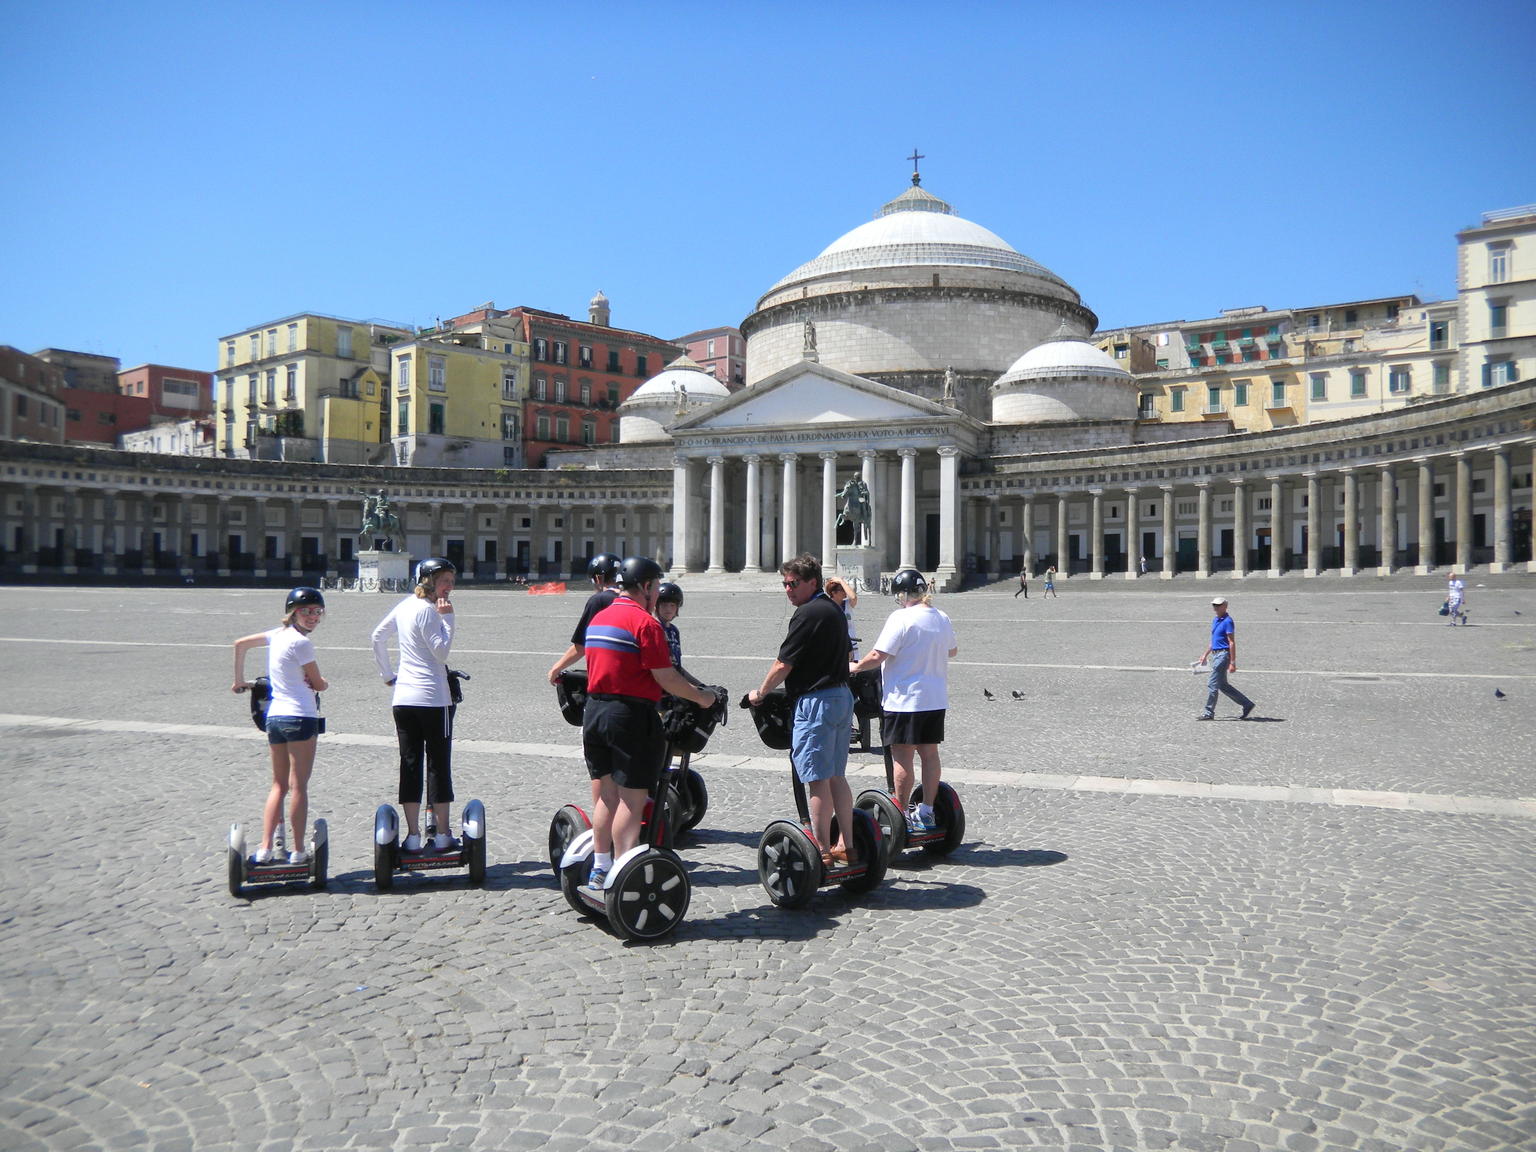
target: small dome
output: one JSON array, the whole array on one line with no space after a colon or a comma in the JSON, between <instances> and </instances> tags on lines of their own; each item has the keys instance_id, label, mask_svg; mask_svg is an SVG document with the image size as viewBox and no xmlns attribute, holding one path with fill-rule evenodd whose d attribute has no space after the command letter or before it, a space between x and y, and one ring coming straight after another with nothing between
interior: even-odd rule
<instances>
[{"instance_id":1,"label":"small dome","mask_svg":"<svg viewBox=\"0 0 1536 1152\"><path fill-rule=\"evenodd\" d=\"M677 358L655 376L645 382L620 406L620 443L655 443L669 440L668 426L694 411L718 403L729 396L729 390L708 371L685 355Z\"/></svg>"},{"instance_id":2,"label":"small dome","mask_svg":"<svg viewBox=\"0 0 1536 1152\"><path fill-rule=\"evenodd\" d=\"M679 357L669 364L659 373L645 382L624 402L626 406L637 400L665 397L670 399L681 391L691 398L712 397L724 398L730 395L729 390L708 371L685 355Z\"/></svg>"},{"instance_id":3,"label":"small dome","mask_svg":"<svg viewBox=\"0 0 1536 1152\"><path fill-rule=\"evenodd\" d=\"M1137 390L1133 376L1085 338L1069 331L1064 320L1055 335L1023 354L992 387L992 420L998 423L1031 424L1093 420L1125 421L1135 419Z\"/></svg>"},{"instance_id":4,"label":"small dome","mask_svg":"<svg viewBox=\"0 0 1536 1152\"><path fill-rule=\"evenodd\" d=\"M1129 380L1132 376L1110 356L1096 347L1085 338L1065 331L1063 326L1056 334L1019 357L994 387L1022 380L1075 376L1090 376Z\"/></svg>"},{"instance_id":5,"label":"small dome","mask_svg":"<svg viewBox=\"0 0 1536 1152\"><path fill-rule=\"evenodd\" d=\"M606 305L609 303L608 299L600 289L589 302L589 306Z\"/></svg>"}]
</instances>

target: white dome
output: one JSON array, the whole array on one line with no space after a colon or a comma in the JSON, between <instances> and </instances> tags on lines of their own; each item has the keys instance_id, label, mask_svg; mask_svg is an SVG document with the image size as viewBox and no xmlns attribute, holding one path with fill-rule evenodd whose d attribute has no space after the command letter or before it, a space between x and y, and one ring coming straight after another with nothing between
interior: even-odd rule
<instances>
[{"instance_id":1,"label":"white dome","mask_svg":"<svg viewBox=\"0 0 1536 1152\"><path fill-rule=\"evenodd\" d=\"M774 285L766 296L799 281L864 269L922 266L970 266L1020 272L1066 286L1064 281L1037 262L1021 254L990 230L956 215L950 205L916 186L882 207L875 219L850 231Z\"/></svg>"},{"instance_id":2,"label":"white dome","mask_svg":"<svg viewBox=\"0 0 1536 1152\"><path fill-rule=\"evenodd\" d=\"M1059 334L1031 349L1018 359L998 381L999 385L1019 380L1072 376L1091 376L1130 379L1131 374L1116 363L1114 359L1081 336Z\"/></svg>"},{"instance_id":3,"label":"white dome","mask_svg":"<svg viewBox=\"0 0 1536 1152\"><path fill-rule=\"evenodd\" d=\"M671 399L681 391L691 398L710 397L726 398L730 391L708 371L686 356L681 356L669 364L659 373L645 382L625 401L626 405L636 400L664 397Z\"/></svg>"},{"instance_id":4,"label":"white dome","mask_svg":"<svg viewBox=\"0 0 1536 1152\"><path fill-rule=\"evenodd\" d=\"M1108 355L1080 336L1068 332L1065 322L1055 335L1020 356L1003 376L992 386L992 418L996 423L1039 424L1093 420L1125 421L1135 419L1137 390L1134 378Z\"/></svg>"},{"instance_id":5,"label":"white dome","mask_svg":"<svg viewBox=\"0 0 1536 1152\"><path fill-rule=\"evenodd\" d=\"M645 382L619 406L621 443L655 443L670 440L667 429L670 424L702 407L716 404L730 395L728 389L709 372L686 356L680 356L655 376Z\"/></svg>"}]
</instances>

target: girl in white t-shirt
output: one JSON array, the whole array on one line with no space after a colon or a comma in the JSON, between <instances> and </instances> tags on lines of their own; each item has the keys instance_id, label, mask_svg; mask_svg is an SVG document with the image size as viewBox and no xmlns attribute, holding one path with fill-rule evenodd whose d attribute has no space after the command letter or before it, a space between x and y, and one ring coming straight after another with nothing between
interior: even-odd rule
<instances>
[{"instance_id":1,"label":"girl in white t-shirt","mask_svg":"<svg viewBox=\"0 0 1536 1152\"><path fill-rule=\"evenodd\" d=\"M268 675L271 693L266 722L273 780L263 812L263 839L254 859L263 864L272 859L274 833L282 818L284 798L290 797L290 817L293 836L288 862L296 865L307 862L304 837L308 805L308 784L315 758L319 728L318 694L329 686L320 672L310 636L325 612L323 595L313 587L295 587L288 595L281 627L241 638L234 643L234 693L244 692L252 686L245 680L245 655L251 648L268 646Z\"/></svg>"}]
</instances>

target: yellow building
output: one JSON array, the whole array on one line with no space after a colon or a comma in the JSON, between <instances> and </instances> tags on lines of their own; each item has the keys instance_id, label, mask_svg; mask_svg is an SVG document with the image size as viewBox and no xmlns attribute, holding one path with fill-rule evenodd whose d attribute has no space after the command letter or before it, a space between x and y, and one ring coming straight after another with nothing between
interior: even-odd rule
<instances>
[{"instance_id":1,"label":"yellow building","mask_svg":"<svg viewBox=\"0 0 1536 1152\"><path fill-rule=\"evenodd\" d=\"M376 320L350 320L308 312L290 316L222 337L214 383L219 456L357 464L387 461L389 346L412 336L410 327Z\"/></svg>"},{"instance_id":2,"label":"yellow building","mask_svg":"<svg viewBox=\"0 0 1536 1152\"><path fill-rule=\"evenodd\" d=\"M529 345L520 338L521 326L491 316L427 331L391 347L391 403L389 436L393 449L391 462L398 465L462 467L515 468L523 466L521 408L528 391L531 361Z\"/></svg>"}]
</instances>

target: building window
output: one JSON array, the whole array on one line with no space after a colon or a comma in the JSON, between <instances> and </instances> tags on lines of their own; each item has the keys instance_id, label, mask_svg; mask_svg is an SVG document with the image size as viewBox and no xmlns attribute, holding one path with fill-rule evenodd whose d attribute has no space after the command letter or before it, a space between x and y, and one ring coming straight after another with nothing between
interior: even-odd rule
<instances>
[{"instance_id":1,"label":"building window","mask_svg":"<svg viewBox=\"0 0 1536 1152\"><path fill-rule=\"evenodd\" d=\"M396 387L397 392L407 392L411 390L412 355L406 354L397 358Z\"/></svg>"},{"instance_id":2,"label":"building window","mask_svg":"<svg viewBox=\"0 0 1536 1152\"><path fill-rule=\"evenodd\" d=\"M353 328L345 326L337 328L337 355L341 358L351 358L353 354Z\"/></svg>"},{"instance_id":3,"label":"building window","mask_svg":"<svg viewBox=\"0 0 1536 1152\"><path fill-rule=\"evenodd\" d=\"M1327 401L1327 373L1313 373L1310 377L1310 400L1315 401Z\"/></svg>"},{"instance_id":4,"label":"building window","mask_svg":"<svg viewBox=\"0 0 1536 1152\"><path fill-rule=\"evenodd\" d=\"M517 376L515 370L508 370L503 371L502 386L502 398L508 400L516 399L517 383Z\"/></svg>"},{"instance_id":5,"label":"building window","mask_svg":"<svg viewBox=\"0 0 1536 1152\"><path fill-rule=\"evenodd\" d=\"M339 382L339 391L341 396L345 398L358 398L358 385L356 380L343 378Z\"/></svg>"},{"instance_id":6,"label":"building window","mask_svg":"<svg viewBox=\"0 0 1536 1152\"><path fill-rule=\"evenodd\" d=\"M546 339L541 337L536 337L533 341L533 355L535 360L543 362L548 361L548 343Z\"/></svg>"},{"instance_id":7,"label":"building window","mask_svg":"<svg viewBox=\"0 0 1536 1152\"><path fill-rule=\"evenodd\" d=\"M409 399L399 399L397 403L397 436L405 436L409 434L410 403Z\"/></svg>"},{"instance_id":8,"label":"building window","mask_svg":"<svg viewBox=\"0 0 1536 1152\"><path fill-rule=\"evenodd\" d=\"M249 360L256 360L260 358L260 337L259 333L252 333L249 337Z\"/></svg>"},{"instance_id":9,"label":"building window","mask_svg":"<svg viewBox=\"0 0 1536 1152\"><path fill-rule=\"evenodd\" d=\"M297 392L297 365L290 364L286 366L285 392L284 396L285 402L292 402L296 400Z\"/></svg>"},{"instance_id":10,"label":"building window","mask_svg":"<svg viewBox=\"0 0 1536 1152\"><path fill-rule=\"evenodd\" d=\"M514 446L504 446L503 451L503 463L507 466L515 466L518 464L517 455L518 449Z\"/></svg>"},{"instance_id":11,"label":"building window","mask_svg":"<svg viewBox=\"0 0 1536 1152\"><path fill-rule=\"evenodd\" d=\"M292 352L297 351L298 343L298 323L291 323L287 325L287 351Z\"/></svg>"},{"instance_id":12,"label":"building window","mask_svg":"<svg viewBox=\"0 0 1536 1152\"><path fill-rule=\"evenodd\" d=\"M446 392L446 362L444 356L429 356L429 391Z\"/></svg>"},{"instance_id":13,"label":"building window","mask_svg":"<svg viewBox=\"0 0 1536 1152\"><path fill-rule=\"evenodd\" d=\"M258 404L258 374L252 373L247 378L247 405L253 407Z\"/></svg>"},{"instance_id":14,"label":"building window","mask_svg":"<svg viewBox=\"0 0 1536 1152\"><path fill-rule=\"evenodd\" d=\"M1156 395L1151 393L1140 394L1138 417L1142 419L1156 419Z\"/></svg>"},{"instance_id":15,"label":"building window","mask_svg":"<svg viewBox=\"0 0 1536 1152\"><path fill-rule=\"evenodd\" d=\"M1436 362L1433 366L1433 391L1437 394L1444 394L1450 391L1450 364L1446 362Z\"/></svg>"},{"instance_id":16,"label":"building window","mask_svg":"<svg viewBox=\"0 0 1536 1152\"><path fill-rule=\"evenodd\" d=\"M445 405L441 402L432 402L429 406L429 434L438 435L443 435L445 426Z\"/></svg>"},{"instance_id":17,"label":"building window","mask_svg":"<svg viewBox=\"0 0 1536 1152\"><path fill-rule=\"evenodd\" d=\"M263 400L265 405L272 406L276 404L276 369L268 369L265 373Z\"/></svg>"},{"instance_id":18,"label":"building window","mask_svg":"<svg viewBox=\"0 0 1536 1152\"><path fill-rule=\"evenodd\" d=\"M615 373L619 373L621 370L620 353L616 350L609 350L607 360L607 371Z\"/></svg>"},{"instance_id":19,"label":"building window","mask_svg":"<svg viewBox=\"0 0 1536 1152\"><path fill-rule=\"evenodd\" d=\"M533 394L535 399L543 400L547 398L547 382L545 377L541 376L535 376L534 381Z\"/></svg>"},{"instance_id":20,"label":"building window","mask_svg":"<svg viewBox=\"0 0 1536 1152\"><path fill-rule=\"evenodd\" d=\"M1429 346L1431 350L1442 350L1448 347L1448 333L1449 323L1445 321L1432 321L1429 326Z\"/></svg>"},{"instance_id":21,"label":"building window","mask_svg":"<svg viewBox=\"0 0 1536 1152\"><path fill-rule=\"evenodd\" d=\"M1167 359L1157 359L1155 363L1158 370L1166 370L1169 363Z\"/></svg>"},{"instance_id":22,"label":"building window","mask_svg":"<svg viewBox=\"0 0 1536 1152\"><path fill-rule=\"evenodd\" d=\"M648 356L641 354L636 356L636 375L640 377L644 377L648 375Z\"/></svg>"},{"instance_id":23,"label":"building window","mask_svg":"<svg viewBox=\"0 0 1536 1152\"><path fill-rule=\"evenodd\" d=\"M1178 501L1176 507L1177 514L1183 516L1188 516L1196 514L1197 510L1197 502L1193 501Z\"/></svg>"},{"instance_id":24,"label":"building window","mask_svg":"<svg viewBox=\"0 0 1536 1152\"><path fill-rule=\"evenodd\" d=\"M235 363L236 357L236 348L235 341L230 340L225 343L226 366L231 366Z\"/></svg>"},{"instance_id":25,"label":"building window","mask_svg":"<svg viewBox=\"0 0 1536 1152\"><path fill-rule=\"evenodd\" d=\"M1499 338L1507 336L1507 320L1508 308L1506 299L1489 301L1489 319L1490 337Z\"/></svg>"},{"instance_id":26,"label":"building window","mask_svg":"<svg viewBox=\"0 0 1536 1152\"><path fill-rule=\"evenodd\" d=\"M1235 381L1233 387L1233 407L1247 407L1249 398L1249 381Z\"/></svg>"},{"instance_id":27,"label":"building window","mask_svg":"<svg viewBox=\"0 0 1536 1152\"><path fill-rule=\"evenodd\" d=\"M1355 326L1358 322L1358 311L1352 308L1346 310L1344 314L1344 323L1348 326Z\"/></svg>"},{"instance_id":28,"label":"building window","mask_svg":"<svg viewBox=\"0 0 1536 1152\"><path fill-rule=\"evenodd\" d=\"M516 413L504 412L501 417L502 429L502 439L507 440L516 440L518 436L518 419Z\"/></svg>"},{"instance_id":29,"label":"building window","mask_svg":"<svg viewBox=\"0 0 1536 1152\"><path fill-rule=\"evenodd\" d=\"M1124 343L1117 343L1113 345L1113 355L1115 359L1120 360L1128 359L1128 345Z\"/></svg>"},{"instance_id":30,"label":"building window","mask_svg":"<svg viewBox=\"0 0 1536 1152\"><path fill-rule=\"evenodd\" d=\"M710 339L706 341L706 358L712 358L716 356L716 343L714 339Z\"/></svg>"},{"instance_id":31,"label":"building window","mask_svg":"<svg viewBox=\"0 0 1536 1152\"><path fill-rule=\"evenodd\" d=\"M1407 394L1411 387L1411 368L1407 366L1398 366L1390 369L1389 376L1389 394Z\"/></svg>"},{"instance_id":32,"label":"building window","mask_svg":"<svg viewBox=\"0 0 1536 1152\"><path fill-rule=\"evenodd\" d=\"M1208 396L1206 408L1206 413L1220 413L1224 411L1224 407L1221 398L1221 390L1219 386L1208 386Z\"/></svg>"},{"instance_id":33,"label":"building window","mask_svg":"<svg viewBox=\"0 0 1536 1152\"><path fill-rule=\"evenodd\" d=\"M1508 245L1491 246L1488 251L1488 283L1505 283L1508 278Z\"/></svg>"},{"instance_id":34,"label":"building window","mask_svg":"<svg viewBox=\"0 0 1536 1152\"><path fill-rule=\"evenodd\" d=\"M591 386L589 381L582 381L579 385L579 402L583 405L590 405L591 401Z\"/></svg>"},{"instance_id":35,"label":"building window","mask_svg":"<svg viewBox=\"0 0 1536 1152\"><path fill-rule=\"evenodd\" d=\"M1271 408L1283 408L1288 406L1287 389L1286 381L1281 380L1271 380Z\"/></svg>"},{"instance_id":36,"label":"building window","mask_svg":"<svg viewBox=\"0 0 1536 1152\"><path fill-rule=\"evenodd\" d=\"M559 442L566 442L569 438L569 417L563 414L556 416L555 427L555 439Z\"/></svg>"},{"instance_id":37,"label":"building window","mask_svg":"<svg viewBox=\"0 0 1536 1152\"><path fill-rule=\"evenodd\" d=\"M567 344L561 340L554 343L554 363L558 365L565 365L567 362Z\"/></svg>"},{"instance_id":38,"label":"building window","mask_svg":"<svg viewBox=\"0 0 1536 1152\"><path fill-rule=\"evenodd\" d=\"M567 399L567 382L565 378L556 378L554 398L556 402L565 402Z\"/></svg>"},{"instance_id":39,"label":"building window","mask_svg":"<svg viewBox=\"0 0 1536 1152\"><path fill-rule=\"evenodd\" d=\"M1515 362L1511 360L1489 361L1483 365L1483 388L1515 382L1519 379Z\"/></svg>"},{"instance_id":40,"label":"building window","mask_svg":"<svg viewBox=\"0 0 1536 1152\"><path fill-rule=\"evenodd\" d=\"M588 420L582 421L582 443L589 445L595 444L596 440L596 425L594 421Z\"/></svg>"},{"instance_id":41,"label":"building window","mask_svg":"<svg viewBox=\"0 0 1536 1152\"><path fill-rule=\"evenodd\" d=\"M620 423L617 419L610 423L610 442L615 444L620 442Z\"/></svg>"},{"instance_id":42,"label":"building window","mask_svg":"<svg viewBox=\"0 0 1536 1152\"><path fill-rule=\"evenodd\" d=\"M616 408L619 403L619 397L620 391L618 385L614 384L608 384L607 389L608 402L610 406Z\"/></svg>"},{"instance_id":43,"label":"building window","mask_svg":"<svg viewBox=\"0 0 1536 1152\"><path fill-rule=\"evenodd\" d=\"M540 441L549 441L549 416L542 414L536 418L536 438Z\"/></svg>"},{"instance_id":44,"label":"building window","mask_svg":"<svg viewBox=\"0 0 1536 1152\"><path fill-rule=\"evenodd\" d=\"M1314 330L1319 329L1321 325L1321 318L1319 314L1313 314L1308 317L1308 327Z\"/></svg>"},{"instance_id":45,"label":"building window","mask_svg":"<svg viewBox=\"0 0 1536 1152\"><path fill-rule=\"evenodd\" d=\"M271 329L267 331L266 350L267 356L273 356L277 354L277 329Z\"/></svg>"},{"instance_id":46,"label":"building window","mask_svg":"<svg viewBox=\"0 0 1536 1152\"><path fill-rule=\"evenodd\" d=\"M1250 362L1259 360L1259 352L1256 346L1245 346L1242 350L1242 360L1246 362Z\"/></svg>"},{"instance_id":47,"label":"building window","mask_svg":"<svg viewBox=\"0 0 1536 1152\"><path fill-rule=\"evenodd\" d=\"M588 345L579 345L579 362L581 367L591 369L593 360L592 355L592 347Z\"/></svg>"},{"instance_id":48,"label":"building window","mask_svg":"<svg viewBox=\"0 0 1536 1152\"><path fill-rule=\"evenodd\" d=\"M1367 394L1367 379L1365 370L1350 370L1350 398L1355 399L1365 398Z\"/></svg>"},{"instance_id":49,"label":"building window","mask_svg":"<svg viewBox=\"0 0 1536 1152\"><path fill-rule=\"evenodd\" d=\"M1182 387L1171 388L1169 393L1170 399L1170 412L1179 413L1184 411L1185 397L1186 388Z\"/></svg>"}]
</instances>

